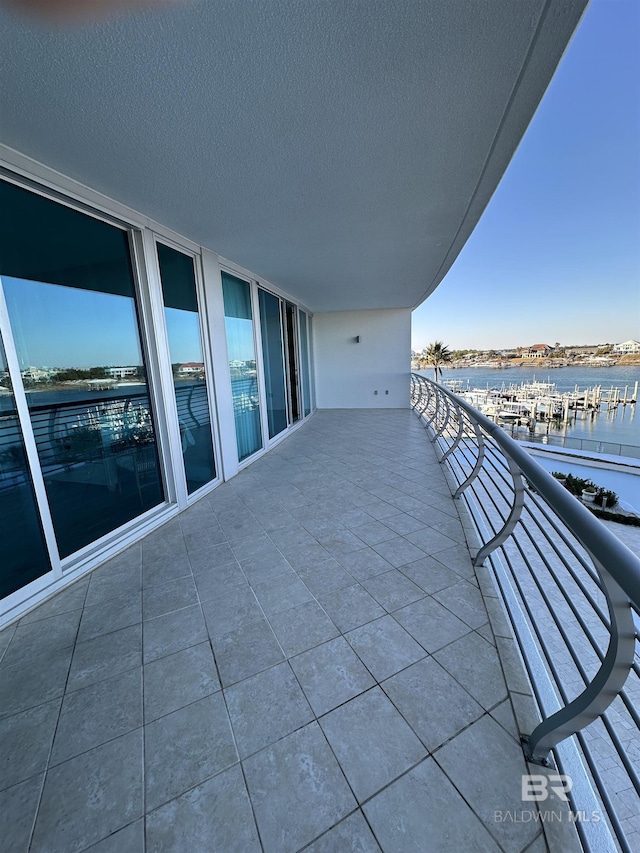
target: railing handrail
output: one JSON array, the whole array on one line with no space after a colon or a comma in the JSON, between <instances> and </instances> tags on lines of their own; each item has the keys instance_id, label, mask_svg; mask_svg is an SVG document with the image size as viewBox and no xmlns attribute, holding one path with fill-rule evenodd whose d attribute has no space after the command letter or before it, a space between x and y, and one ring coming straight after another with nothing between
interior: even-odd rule
<instances>
[{"instance_id":1,"label":"railing handrail","mask_svg":"<svg viewBox=\"0 0 640 853\"><path fill-rule=\"evenodd\" d=\"M449 397L488 433L508 457L516 463L528 481L553 509L576 538L597 561L606 566L608 571L636 607L640 609L640 559L610 531L584 506L573 496L498 425L457 395L438 383L438 390ZM412 374L420 381L435 383L419 374Z\"/></svg>"},{"instance_id":2,"label":"railing handrail","mask_svg":"<svg viewBox=\"0 0 640 853\"><path fill-rule=\"evenodd\" d=\"M76 400L61 400L54 402L33 404L29 406L29 412L35 412L48 411L52 409L60 410L77 407L84 408L105 403L118 403L140 399L149 398L149 393L145 385L145 390L137 392L127 392L126 389L121 389L125 392L117 396L113 394L105 396L80 398Z\"/></svg>"}]
</instances>

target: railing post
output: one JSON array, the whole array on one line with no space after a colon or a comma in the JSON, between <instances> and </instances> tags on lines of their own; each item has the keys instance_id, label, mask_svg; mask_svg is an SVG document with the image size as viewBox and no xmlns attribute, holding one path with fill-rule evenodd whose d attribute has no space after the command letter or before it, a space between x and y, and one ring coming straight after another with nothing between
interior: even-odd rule
<instances>
[{"instance_id":1,"label":"railing post","mask_svg":"<svg viewBox=\"0 0 640 853\"><path fill-rule=\"evenodd\" d=\"M419 413L421 420L424 415L430 398L430 390L427 384L420 380L421 378L412 373L411 376L411 401L412 407Z\"/></svg>"},{"instance_id":2,"label":"railing post","mask_svg":"<svg viewBox=\"0 0 640 853\"><path fill-rule=\"evenodd\" d=\"M436 400L443 398L446 408L444 418L441 427L436 429L431 443L435 443L440 436L441 436L448 425L449 422L451 409L448 397L441 392L439 388L436 391ZM437 421L435 425L437 427Z\"/></svg>"},{"instance_id":3,"label":"railing post","mask_svg":"<svg viewBox=\"0 0 640 853\"><path fill-rule=\"evenodd\" d=\"M424 391L426 389L425 413L425 415L428 408L431 404L432 398L434 397L434 393L432 389L431 385L423 381L422 386Z\"/></svg>"},{"instance_id":4,"label":"railing post","mask_svg":"<svg viewBox=\"0 0 640 853\"><path fill-rule=\"evenodd\" d=\"M530 762L547 765L549 752L556 744L579 731L603 714L619 693L626 681L634 661L635 647L635 626L629 598L600 562L593 559L594 563L602 582L608 605L610 620L610 640L606 655L598 672L582 693L566 706L540 723L530 736L522 739L526 757Z\"/></svg>"},{"instance_id":5,"label":"railing post","mask_svg":"<svg viewBox=\"0 0 640 853\"><path fill-rule=\"evenodd\" d=\"M457 401L452 399L452 402L458 418L458 429L456 437L449 448L443 455L440 461L441 465L458 447L464 431L464 420L462 410Z\"/></svg>"},{"instance_id":6,"label":"railing post","mask_svg":"<svg viewBox=\"0 0 640 853\"><path fill-rule=\"evenodd\" d=\"M454 499L458 499L466 489L477 477L483 466L485 454L485 449L484 436L481 427L475 421L473 425L478 447L478 454L476 462L473 469L470 474L464 482L460 484L453 496Z\"/></svg>"},{"instance_id":7,"label":"railing post","mask_svg":"<svg viewBox=\"0 0 640 853\"><path fill-rule=\"evenodd\" d=\"M54 449L54 458L56 454L57 446L56 425L55 425L57 416L59 409L52 407L48 420L48 438L50 446ZM66 432L68 433L68 425L65 425Z\"/></svg>"},{"instance_id":8,"label":"railing post","mask_svg":"<svg viewBox=\"0 0 640 853\"><path fill-rule=\"evenodd\" d=\"M413 408L415 408L416 403L417 387L418 384L415 375L412 373L410 376L410 400Z\"/></svg>"},{"instance_id":9,"label":"railing post","mask_svg":"<svg viewBox=\"0 0 640 853\"><path fill-rule=\"evenodd\" d=\"M505 455L514 484L514 500L508 517L500 531L479 550L473 560L473 566L481 566L488 555L498 548L510 535L521 517L522 510L524 503L524 498L525 488L519 466L509 457Z\"/></svg>"},{"instance_id":10,"label":"railing post","mask_svg":"<svg viewBox=\"0 0 640 853\"><path fill-rule=\"evenodd\" d=\"M428 428L431 424L435 422L437 426L437 419L439 411L439 404L440 399L438 393L432 389L430 385L427 385L430 394L429 401L430 402L432 393L435 397L435 402L434 411L432 415L425 423L425 427Z\"/></svg>"},{"instance_id":11,"label":"railing post","mask_svg":"<svg viewBox=\"0 0 640 853\"><path fill-rule=\"evenodd\" d=\"M419 397L420 402L424 401L422 408L420 412L421 416L425 416L431 400L432 394L430 386L426 383L422 381L423 382L418 383L420 388Z\"/></svg>"},{"instance_id":12,"label":"railing post","mask_svg":"<svg viewBox=\"0 0 640 853\"><path fill-rule=\"evenodd\" d=\"M189 389L187 405L187 409L189 414L194 422L195 422L197 426L200 426L199 422L194 413L192 407L192 402L195 386L191 385Z\"/></svg>"}]
</instances>

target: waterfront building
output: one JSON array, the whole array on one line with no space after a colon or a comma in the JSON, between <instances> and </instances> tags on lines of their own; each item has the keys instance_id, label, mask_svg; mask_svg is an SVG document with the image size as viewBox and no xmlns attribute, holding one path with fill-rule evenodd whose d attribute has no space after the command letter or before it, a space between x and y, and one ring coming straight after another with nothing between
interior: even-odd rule
<instances>
[{"instance_id":1,"label":"waterfront building","mask_svg":"<svg viewBox=\"0 0 640 853\"><path fill-rule=\"evenodd\" d=\"M204 362L195 363L191 362L189 363L180 364L177 370L177 373L184 376L201 375L204 377Z\"/></svg>"},{"instance_id":2,"label":"waterfront building","mask_svg":"<svg viewBox=\"0 0 640 853\"><path fill-rule=\"evenodd\" d=\"M627 341L615 344L612 348L612 352L618 354L636 354L640 353L640 342L635 340L629 340Z\"/></svg>"},{"instance_id":3,"label":"waterfront building","mask_svg":"<svg viewBox=\"0 0 640 853\"><path fill-rule=\"evenodd\" d=\"M32 366L21 372L23 379L30 380L34 382L40 382L49 379L52 374L52 371Z\"/></svg>"},{"instance_id":4,"label":"waterfront building","mask_svg":"<svg viewBox=\"0 0 640 853\"><path fill-rule=\"evenodd\" d=\"M139 368L135 366L120 366L118 367L109 367L105 369L105 373L113 379L123 379L136 376Z\"/></svg>"},{"instance_id":5,"label":"waterfront building","mask_svg":"<svg viewBox=\"0 0 640 853\"><path fill-rule=\"evenodd\" d=\"M528 357L539 358L546 358L550 355L554 348L546 344L536 344L531 346L530 346L527 352Z\"/></svg>"}]
</instances>

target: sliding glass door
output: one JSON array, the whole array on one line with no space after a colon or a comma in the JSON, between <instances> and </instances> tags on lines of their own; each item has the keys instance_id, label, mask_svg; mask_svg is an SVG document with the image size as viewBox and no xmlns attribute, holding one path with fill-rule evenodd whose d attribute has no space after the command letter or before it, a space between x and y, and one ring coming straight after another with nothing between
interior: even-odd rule
<instances>
[{"instance_id":1,"label":"sliding glass door","mask_svg":"<svg viewBox=\"0 0 640 853\"><path fill-rule=\"evenodd\" d=\"M260 322L267 412L270 440L309 414L312 408L311 395L309 346L310 336L307 314L288 301L259 287Z\"/></svg>"},{"instance_id":2,"label":"sliding glass door","mask_svg":"<svg viewBox=\"0 0 640 853\"><path fill-rule=\"evenodd\" d=\"M289 301L258 287L260 310L260 330L262 334L262 350L269 431L269 438L273 438L312 412L311 396L308 316Z\"/></svg>"},{"instance_id":3,"label":"sliding glass door","mask_svg":"<svg viewBox=\"0 0 640 853\"><path fill-rule=\"evenodd\" d=\"M10 211L0 232L0 271L12 335L60 556L65 558L165 500L142 346L128 235L126 231L5 182L0 182L0 208Z\"/></svg>"},{"instance_id":4,"label":"sliding glass door","mask_svg":"<svg viewBox=\"0 0 640 853\"><path fill-rule=\"evenodd\" d=\"M260 288L259 297L261 331L269 438L273 438L288 427L288 411L287 384L285 370L285 355L280 300L274 295Z\"/></svg>"},{"instance_id":5,"label":"sliding glass door","mask_svg":"<svg viewBox=\"0 0 640 853\"><path fill-rule=\"evenodd\" d=\"M259 396L250 283L228 273L222 272L222 279L227 345L232 392L237 448L240 462L262 448L262 443Z\"/></svg>"},{"instance_id":6,"label":"sliding glass door","mask_svg":"<svg viewBox=\"0 0 640 853\"><path fill-rule=\"evenodd\" d=\"M168 338L183 457L188 493L192 493L214 479L216 475L210 412L210 404L206 378L193 258L158 242L157 249L163 295L165 319Z\"/></svg>"},{"instance_id":7,"label":"sliding glass door","mask_svg":"<svg viewBox=\"0 0 640 853\"><path fill-rule=\"evenodd\" d=\"M287 374L287 381L289 401L289 416L291 425L295 423L301 418L299 372L298 336L297 307L289 302L283 301Z\"/></svg>"}]
</instances>

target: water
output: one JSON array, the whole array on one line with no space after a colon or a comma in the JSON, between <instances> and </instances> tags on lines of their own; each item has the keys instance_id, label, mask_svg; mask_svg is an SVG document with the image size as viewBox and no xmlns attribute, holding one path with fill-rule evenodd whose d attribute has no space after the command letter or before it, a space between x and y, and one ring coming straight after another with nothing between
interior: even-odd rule
<instances>
[{"instance_id":1,"label":"water","mask_svg":"<svg viewBox=\"0 0 640 853\"><path fill-rule=\"evenodd\" d=\"M463 382L463 388L491 388L500 389L505 386L535 381L555 383L558 393L573 391L577 385L582 390L599 385L604 389L619 387L623 393L628 385L628 396L632 395L635 382L640 380L640 364L631 366L606 368L568 367L550 369L539 367L517 367L501 369L471 368L454 369L445 367L442 372L442 382ZM607 412L603 410L593 416L588 413L579 413L575 420L571 419L567 424L552 422L548 423L549 435L623 444L640 447L640 415L637 411L637 406L621 406L614 410ZM526 439L528 431L522 428L513 430L514 437ZM433 378L433 370L420 371L429 378Z\"/></svg>"}]
</instances>

